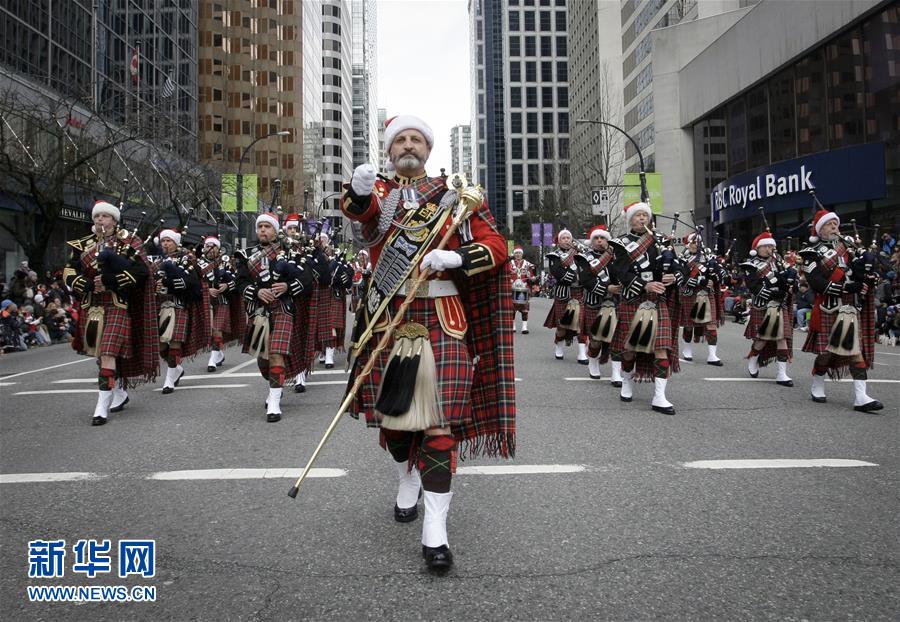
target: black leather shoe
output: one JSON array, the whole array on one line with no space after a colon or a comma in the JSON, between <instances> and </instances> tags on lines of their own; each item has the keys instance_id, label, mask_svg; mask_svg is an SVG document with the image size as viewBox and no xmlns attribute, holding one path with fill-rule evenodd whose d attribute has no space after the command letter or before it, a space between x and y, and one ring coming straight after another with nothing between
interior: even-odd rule
<instances>
[{"instance_id":1,"label":"black leather shoe","mask_svg":"<svg viewBox=\"0 0 900 622\"><path fill-rule=\"evenodd\" d=\"M295 384L294 388L294 392L297 393L305 393L306 389L305 385L299 384Z\"/></svg>"},{"instance_id":2,"label":"black leather shoe","mask_svg":"<svg viewBox=\"0 0 900 622\"><path fill-rule=\"evenodd\" d=\"M759 372L754 373L748 371L748 375L749 374L751 378L758 378L759 374Z\"/></svg>"},{"instance_id":3,"label":"black leather shoe","mask_svg":"<svg viewBox=\"0 0 900 622\"><path fill-rule=\"evenodd\" d=\"M811 395L810 398L813 402L820 403L826 403L828 398L824 397L818 397Z\"/></svg>"},{"instance_id":4,"label":"black leather shoe","mask_svg":"<svg viewBox=\"0 0 900 622\"><path fill-rule=\"evenodd\" d=\"M409 508L400 508L395 503L394 514L395 522L406 523L411 522L417 519L418 513L417 504Z\"/></svg>"},{"instance_id":5,"label":"black leather shoe","mask_svg":"<svg viewBox=\"0 0 900 622\"><path fill-rule=\"evenodd\" d=\"M98 416L94 416L92 419L91 425L94 426L98 426L105 425L107 422L107 418Z\"/></svg>"},{"instance_id":6,"label":"black leather shoe","mask_svg":"<svg viewBox=\"0 0 900 622\"><path fill-rule=\"evenodd\" d=\"M214 372L217 370L217 366L208 366L207 368L207 372L212 373L210 372Z\"/></svg>"},{"instance_id":7,"label":"black leather shoe","mask_svg":"<svg viewBox=\"0 0 900 622\"><path fill-rule=\"evenodd\" d=\"M334 368L334 364L332 364L326 363L325 366L326 369L332 369Z\"/></svg>"},{"instance_id":8,"label":"black leather shoe","mask_svg":"<svg viewBox=\"0 0 900 622\"><path fill-rule=\"evenodd\" d=\"M621 388L622 384L622 381L611 381L611 384L612 386L617 388Z\"/></svg>"},{"instance_id":9,"label":"black leather shoe","mask_svg":"<svg viewBox=\"0 0 900 622\"><path fill-rule=\"evenodd\" d=\"M633 398L634 397L625 397L620 394L619 398L622 402L626 402L627 403L632 402Z\"/></svg>"},{"instance_id":10,"label":"black leather shoe","mask_svg":"<svg viewBox=\"0 0 900 622\"><path fill-rule=\"evenodd\" d=\"M858 406L854 406L854 410L860 412L871 412L878 411L883 409L883 404L876 400L874 400L866 404Z\"/></svg>"},{"instance_id":11,"label":"black leather shoe","mask_svg":"<svg viewBox=\"0 0 900 622\"><path fill-rule=\"evenodd\" d=\"M112 407L109 410L110 413L117 413L123 411L125 406L129 403L130 399L130 397L126 396L126 398L124 402L118 406Z\"/></svg>"},{"instance_id":12,"label":"black leather shoe","mask_svg":"<svg viewBox=\"0 0 900 622\"><path fill-rule=\"evenodd\" d=\"M581 359L577 360L577 363L581 365L587 365L589 364L589 360L588 359L580 360Z\"/></svg>"},{"instance_id":13,"label":"black leather shoe","mask_svg":"<svg viewBox=\"0 0 900 622\"><path fill-rule=\"evenodd\" d=\"M167 395L172 393L174 392L174 388L170 387L163 387L162 392L163 395Z\"/></svg>"},{"instance_id":14,"label":"black leather shoe","mask_svg":"<svg viewBox=\"0 0 900 622\"><path fill-rule=\"evenodd\" d=\"M676 415L675 410L673 406L664 407L652 405L652 409L657 412L668 415Z\"/></svg>"},{"instance_id":15,"label":"black leather shoe","mask_svg":"<svg viewBox=\"0 0 900 622\"><path fill-rule=\"evenodd\" d=\"M563 360L564 358L564 356L555 356L556 360Z\"/></svg>"},{"instance_id":16,"label":"black leather shoe","mask_svg":"<svg viewBox=\"0 0 900 622\"><path fill-rule=\"evenodd\" d=\"M685 357L683 357L685 361L691 362L693 361L693 357L683 356Z\"/></svg>"},{"instance_id":17,"label":"black leather shoe","mask_svg":"<svg viewBox=\"0 0 900 622\"><path fill-rule=\"evenodd\" d=\"M794 385L793 380L779 381L776 380L776 384L787 387L793 387Z\"/></svg>"},{"instance_id":18,"label":"black leather shoe","mask_svg":"<svg viewBox=\"0 0 900 622\"><path fill-rule=\"evenodd\" d=\"M529 330L523 330L524 331L520 331L522 332L520 333L524 335L529 334Z\"/></svg>"},{"instance_id":19,"label":"black leather shoe","mask_svg":"<svg viewBox=\"0 0 900 622\"><path fill-rule=\"evenodd\" d=\"M267 422L277 422L281 420L282 416L280 413L268 413L266 417Z\"/></svg>"},{"instance_id":20,"label":"black leather shoe","mask_svg":"<svg viewBox=\"0 0 900 622\"><path fill-rule=\"evenodd\" d=\"M422 549L422 553L429 570L436 573L446 572L453 565L453 556L448 546L444 545L437 547L428 547L423 545Z\"/></svg>"},{"instance_id":21,"label":"black leather shoe","mask_svg":"<svg viewBox=\"0 0 900 622\"><path fill-rule=\"evenodd\" d=\"M590 378L598 380L602 378L602 376L600 375L593 375L589 374Z\"/></svg>"},{"instance_id":22,"label":"black leather shoe","mask_svg":"<svg viewBox=\"0 0 900 622\"><path fill-rule=\"evenodd\" d=\"M225 357L223 356L222 360L216 364L216 367L219 367L223 365L225 361Z\"/></svg>"},{"instance_id":23,"label":"black leather shoe","mask_svg":"<svg viewBox=\"0 0 900 622\"><path fill-rule=\"evenodd\" d=\"M719 367L723 366L723 362L720 360L716 360L718 361L707 361L707 364L710 365Z\"/></svg>"}]
</instances>

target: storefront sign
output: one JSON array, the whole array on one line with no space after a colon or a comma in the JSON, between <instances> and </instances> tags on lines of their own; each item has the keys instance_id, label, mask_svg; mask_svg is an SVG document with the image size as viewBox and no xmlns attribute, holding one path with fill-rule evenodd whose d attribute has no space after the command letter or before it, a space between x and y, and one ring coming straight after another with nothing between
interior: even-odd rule
<instances>
[{"instance_id":1,"label":"storefront sign","mask_svg":"<svg viewBox=\"0 0 900 622\"><path fill-rule=\"evenodd\" d=\"M886 190L884 143L874 143L865 145L834 150L761 167L733 177L715 186L710 196L714 225L751 217L757 214L759 207L764 207L767 214L812 207L810 192L814 190L820 202L826 206L850 202L884 198Z\"/></svg>"},{"instance_id":2,"label":"storefront sign","mask_svg":"<svg viewBox=\"0 0 900 622\"><path fill-rule=\"evenodd\" d=\"M80 222L85 222L90 223L91 221L89 214L85 211L80 209L67 207L62 207L60 210L60 217L64 219Z\"/></svg>"}]
</instances>

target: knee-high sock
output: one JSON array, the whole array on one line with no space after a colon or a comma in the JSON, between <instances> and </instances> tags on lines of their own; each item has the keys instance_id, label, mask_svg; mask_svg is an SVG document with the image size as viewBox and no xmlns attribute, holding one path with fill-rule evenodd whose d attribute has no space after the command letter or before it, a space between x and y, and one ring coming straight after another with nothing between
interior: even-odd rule
<instances>
[{"instance_id":1,"label":"knee-high sock","mask_svg":"<svg viewBox=\"0 0 900 622\"><path fill-rule=\"evenodd\" d=\"M285 378L285 368L282 366L269 366L269 384L270 388L279 388L284 386Z\"/></svg>"},{"instance_id":2,"label":"knee-high sock","mask_svg":"<svg viewBox=\"0 0 900 622\"><path fill-rule=\"evenodd\" d=\"M865 361L860 361L856 362L852 362L850 365L850 375L853 380L867 380L867 367Z\"/></svg>"},{"instance_id":3,"label":"knee-high sock","mask_svg":"<svg viewBox=\"0 0 900 622\"><path fill-rule=\"evenodd\" d=\"M668 359L654 359L654 377L657 378L664 379L668 378L669 374L669 363Z\"/></svg>"},{"instance_id":4,"label":"knee-high sock","mask_svg":"<svg viewBox=\"0 0 900 622\"><path fill-rule=\"evenodd\" d=\"M634 370L636 358L624 358L623 356L622 363L622 370L628 373L630 373Z\"/></svg>"},{"instance_id":5,"label":"knee-high sock","mask_svg":"<svg viewBox=\"0 0 900 622\"><path fill-rule=\"evenodd\" d=\"M116 369L103 368L101 367L98 373L98 387L100 391L111 391L115 388L116 382Z\"/></svg>"},{"instance_id":6,"label":"knee-high sock","mask_svg":"<svg viewBox=\"0 0 900 622\"><path fill-rule=\"evenodd\" d=\"M706 340L708 345L717 345L717 330L706 330Z\"/></svg>"},{"instance_id":7,"label":"knee-high sock","mask_svg":"<svg viewBox=\"0 0 900 622\"><path fill-rule=\"evenodd\" d=\"M683 329L683 337L684 341L690 343L693 337L693 328L686 326Z\"/></svg>"},{"instance_id":8,"label":"knee-high sock","mask_svg":"<svg viewBox=\"0 0 900 622\"><path fill-rule=\"evenodd\" d=\"M258 368L263 378L268 381L270 376L270 370L268 361L264 359L258 358L257 360Z\"/></svg>"},{"instance_id":9,"label":"knee-high sock","mask_svg":"<svg viewBox=\"0 0 900 622\"><path fill-rule=\"evenodd\" d=\"M169 346L165 359L168 367L173 368L177 367L180 363L181 359L181 348L177 347Z\"/></svg>"},{"instance_id":10,"label":"knee-high sock","mask_svg":"<svg viewBox=\"0 0 900 622\"><path fill-rule=\"evenodd\" d=\"M421 476L423 489L430 492L443 493L450 492L452 474L455 470L456 462L456 441L452 435L440 435L434 436L424 435L419 451L418 466Z\"/></svg>"},{"instance_id":11,"label":"knee-high sock","mask_svg":"<svg viewBox=\"0 0 900 622\"><path fill-rule=\"evenodd\" d=\"M397 462L404 462L410 460L414 443L416 433L412 432L392 430L381 428L381 434L384 440L384 445L393 458Z\"/></svg>"},{"instance_id":12,"label":"knee-high sock","mask_svg":"<svg viewBox=\"0 0 900 622\"><path fill-rule=\"evenodd\" d=\"M786 349L777 349L776 352L776 361L781 362L787 362L789 357L789 351Z\"/></svg>"}]
</instances>

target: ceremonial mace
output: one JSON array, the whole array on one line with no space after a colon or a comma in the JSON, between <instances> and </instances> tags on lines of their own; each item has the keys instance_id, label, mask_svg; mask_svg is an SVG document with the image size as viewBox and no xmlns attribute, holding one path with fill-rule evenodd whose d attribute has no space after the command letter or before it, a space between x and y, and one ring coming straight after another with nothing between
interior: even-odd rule
<instances>
[{"instance_id":1,"label":"ceremonial mace","mask_svg":"<svg viewBox=\"0 0 900 622\"><path fill-rule=\"evenodd\" d=\"M288 493L289 497L296 498L300 487L311 469L314 462L354 399L363 382L371 372L380 354L384 350L397 327L403 320L406 311L415 298L418 287L433 273L429 267L418 274L407 294L378 343L370 355L366 364L357 376L335 415L309 459L298 479ZM448 178L448 186L459 193L459 202L450 224L435 250L443 250L452 236L471 213L483 203L483 194L479 186L465 187L466 179L457 173Z\"/></svg>"}]
</instances>

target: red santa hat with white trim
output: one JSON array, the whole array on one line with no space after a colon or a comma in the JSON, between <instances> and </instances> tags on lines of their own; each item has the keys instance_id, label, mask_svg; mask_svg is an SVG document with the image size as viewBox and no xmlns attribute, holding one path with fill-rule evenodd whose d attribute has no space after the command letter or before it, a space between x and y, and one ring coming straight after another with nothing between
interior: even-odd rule
<instances>
[{"instance_id":1,"label":"red santa hat with white trim","mask_svg":"<svg viewBox=\"0 0 900 622\"><path fill-rule=\"evenodd\" d=\"M757 256L757 248L764 245L777 246L776 242L771 233L767 230L754 238L749 254L752 256Z\"/></svg>"},{"instance_id":2,"label":"red santa hat with white trim","mask_svg":"<svg viewBox=\"0 0 900 622\"><path fill-rule=\"evenodd\" d=\"M522 246L520 245L516 245L513 250L514 255L517 252L524 253L524 250Z\"/></svg>"},{"instance_id":3,"label":"red santa hat with white trim","mask_svg":"<svg viewBox=\"0 0 900 622\"><path fill-rule=\"evenodd\" d=\"M258 215L257 219L255 224L258 226L261 222L265 222L269 224L274 228L276 232L280 230L280 225L276 216L271 213L265 212Z\"/></svg>"},{"instance_id":4,"label":"red santa hat with white trim","mask_svg":"<svg viewBox=\"0 0 900 622\"><path fill-rule=\"evenodd\" d=\"M413 115L397 115L385 121L384 144L385 153L389 153L392 144L397 135L403 131L411 129L419 131L424 137L429 147L433 147L434 143L434 133L430 126L423 120Z\"/></svg>"},{"instance_id":5,"label":"red santa hat with white trim","mask_svg":"<svg viewBox=\"0 0 900 622\"><path fill-rule=\"evenodd\" d=\"M652 218L652 211L650 205L644 202L639 201L625 206L624 210L626 223L630 222L630 220L636 213L642 212L646 214L648 218Z\"/></svg>"},{"instance_id":6,"label":"red santa hat with white trim","mask_svg":"<svg viewBox=\"0 0 900 622\"><path fill-rule=\"evenodd\" d=\"M684 236L683 241L683 245L688 245L693 242L699 240L699 234L696 232L691 232Z\"/></svg>"},{"instance_id":7,"label":"red santa hat with white trim","mask_svg":"<svg viewBox=\"0 0 900 622\"><path fill-rule=\"evenodd\" d=\"M291 213L286 215L284 219L284 228L293 227L300 227L301 218L299 214L295 213Z\"/></svg>"},{"instance_id":8,"label":"red santa hat with white trim","mask_svg":"<svg viewBox=\"0 0 900 622\"><path fill-rule=\"evenodd\" d=\"M221 248L221 242L218 237L214 236L209 236L204 239L204 245L212 245L218 247L216 248Z\"/></svg>"},{"instance_id":9,"label":"red santa hat with white trim","mask_svg":"<svg viewBox=\"0 0 900 622\"><path fill-rule=\"evenodd\" d=\"M824 224L832 220L836 220L838 225L840 225L840 219L835 212L824 209L820 209L815 213L811 226L811 234L809 240L814 243L819 241L819 237L821 228Z\"/></svg>"},{"instance_id":10,"label":"red santa hat with white trim","mask_svg":"<svg viewBox=\"0 0 900 622\"><path fill-rule=\"evenodd\" d=\"M99 200L95 202L95 203L92 209L91 217L92 219L98 215L104 214L113 217L118 223L120 220L120 209L107 201Z\"/></svg>"},{"instance_id":11,"label":"red santa hat with white trim","mask_svg":"<svg viewBox=\"0 0 900 622\"><path fill-rule=\"evenodd\" d=\"M177 246L181 246L182 236L177 230L170 228L161 230L159 236L159 240L169 239L173 241Z\"/></svg>"},{"instance_id":12,"label":"red santa hat with white trim","mask_svg":"<svg viewBox=\"0 0 900 622\"><path fill-rule=\"evenodd\" d=\"M611 236L605 224L598 224L591 228L588 233L588 238L592 241L597 237L601 237L607 241L611 240Z\"/></svg>"},{"instance_id":13,"label":"red santa hat with white trim","mask_svg":"<svg viewBox=\"0 0 900 622\"><path fill-rule=\"evenodd\" d=\"M559 238L565 233L572 237L571 231L566 228L562 228L564 229L559 230L556 235L554 240L557 245L559 244Z\"/></svg>"}]
</instances>

